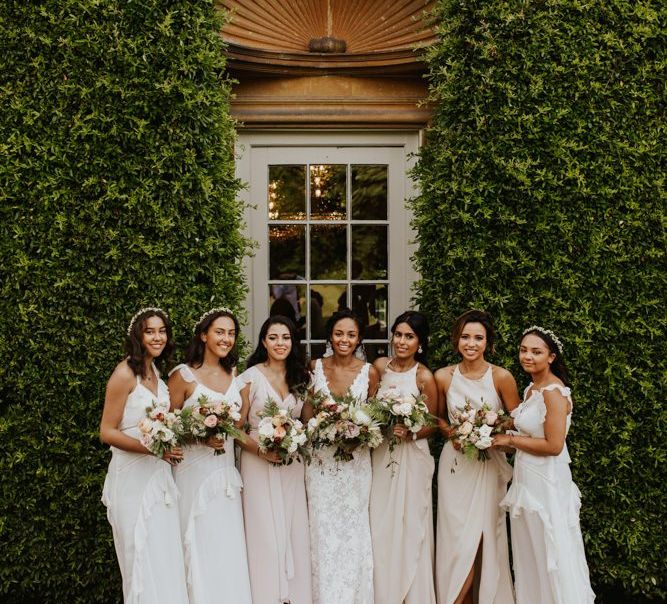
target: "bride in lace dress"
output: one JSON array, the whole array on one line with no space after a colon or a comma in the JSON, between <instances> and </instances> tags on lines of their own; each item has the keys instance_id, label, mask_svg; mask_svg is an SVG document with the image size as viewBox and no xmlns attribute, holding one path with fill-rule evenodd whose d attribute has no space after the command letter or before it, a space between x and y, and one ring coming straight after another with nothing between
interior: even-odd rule
<instances>
[{"instance_id":1,"label":"bride in lace dress","mask_svg":"<svg viewBox=\"0 0 667 604\"><path fill-rule=\"evenodd\" d=\"M313 603L318 604L373 604L373 560L369 519L369 503L372 473L370 452L366 448L354 450L354 459L348 462L339 462L333 458L335 447L317 450L306 472L306 484L308 500L313 582ZM334 355L311 362L313 391L342 396L349 391L356 399L363 401L377 390L379 377L375 367L353 356L361 341L361 320L348 309L335 312L327 324L328 339ZM312 408L306 403L303 414L306 421L312 416Z\"/></svg>"}]
</instances>

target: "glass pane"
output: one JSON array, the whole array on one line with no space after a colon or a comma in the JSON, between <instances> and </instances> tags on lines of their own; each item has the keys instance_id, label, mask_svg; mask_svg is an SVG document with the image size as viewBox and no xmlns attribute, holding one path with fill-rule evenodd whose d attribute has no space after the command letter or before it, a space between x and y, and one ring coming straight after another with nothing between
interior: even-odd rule
<instances>
[{"instance_id":1,"label":"glass pane","mask_svg":"<svg viewBox=\"0 0 667 604\"><path fill-rule=\"evenodd\" d=\"M321 357L325 354L326 345L322 343L314 343L316 344L311 344L311 348L310 359L313 360Z\"/></svg>"},{"instance_id":2,"label":"glass pane","mask_svg":"<svg viewBox=\"0 0 667 604\"><path fill-rule=\"evenodd\" d=\"M269 273L271 279L293 280L305 277L305 227L297 225L275 225L269 227Z\"/></svg>"},{"instance_id":3,"label":"glass pane","mask_svg":"<svg viewBox=\"0 0 667 604\"><path fill-rule=\"evenodd\" d=\"M269 286L269 316L280 315L284 316L292 320L297 327L300 340L306 340L305 326L306 322L306 308L305 304L306 292L306 285L280 284L273 284Z\"/></svg>"},{"instance_id":4,"label":"glass pane","mask_svg":"<svg viewBox=\"0 0 667 604\"><path fill-rule=\"evenodd\" d=\"M387 225L352 225L352 279L387 279L388 272Z\"/></svg>"},{"instance_id":5,"label":"glass pane","mask_svg":"<svg viewBox=\"0 0 667 604\"><path fill-rule=\"evenodd\" d=\"M333 313L339 309L347 306L347 288L345 285L331 284L312 284L311 289L310 311L311 331L311 339L326 339L326 323Z\"/></svg>"},{"instance_id":6,"label":"glass pane","mask_svg":"<svg viewBox=\"0 0 667 604\"><path fill-rule=\"evenodd\" d=\"M347 251L347 228L342 225L312 225L310 233L310 249L311 279L345 279L347 271L346 255Z\"/></svg>"},{"instance_id":7,"label":"glass pane","mask_svg":"<svg viewBox=\"0 0 667 604\"><path fill-rule=\"evenodd\" d=\"M387 165L352 165L351 170L352 206L351 214L353 219L364 220L387 220Z\"/></svg>"},{"instance_id":8,"label":"glass pane","mask_svg":"<svg viewBox=\"0 0 667 604\"><path fill-rule=\"evenodd\" d=\"M385 356L389 356L388 352L389 348L388 344L384 343L378 344L365 344L364 346L368 363L369 362L373 362L376 358Z\"/></svg>"},{"instance_id":9,"label":"glass pane","mask_svg":"<svg viewBox=\"0 0 667 604\"><path fill-rule=\"evenodd\" d=\"M352 285L352 308L362 319L366 327L364 337L366 339L383 339L388 337L387 323L388 287L386 284Z\"/></svg>"},{"instance_id":10,"label":"glass pane","mask_svg":"<svg viewBox=\"0 0 667 604\"><path fill-rule=\"evenodd\" d=\"M305 220L306 216L306 169L305 165L271 165L269 170L268 213L269 220Z\"/></svg>"},{"instance_id":11,"label":"glass pane","mask_svg":"<svg viewBox=\"0 0 667 604\"><path fill-rule=\"evenodd\" d=\"M342 220L346 218L346 165L310 165L310 184L311 220Z\"/></svg>"}]
</instances>

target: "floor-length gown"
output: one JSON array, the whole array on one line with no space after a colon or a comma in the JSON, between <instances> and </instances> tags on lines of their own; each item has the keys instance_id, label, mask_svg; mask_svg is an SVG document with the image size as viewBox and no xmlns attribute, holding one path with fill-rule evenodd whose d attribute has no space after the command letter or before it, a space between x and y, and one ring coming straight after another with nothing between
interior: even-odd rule
<instances>
[{"instance_id":1,"label":"floor-length gown","mask_svg":"<svg viewBox=\"0 0 667 604\"><path fill-rule=\"evenodd\" d=\"M596 597L591 588L579 521L580 493L571 476L569 455L566 444L560 454L555 456L537 456L517 449L512 484L501 505L509 510L512 536L513 562L515 575L517 604L590 604ZM544 423L546 412L543 392L556 389L572 403L569 388L552 383L541 390L534 390L512 413L519 434L544 439ZM567 430L570 430L571 410L567 417ZM532 387L532 382L526 390L526 395Z\"/></svg>"},{"instance_id":2,"label":"floor-length gown","mask_svg":"<svg viewBox=\"0 0 667 604\"><path fill-rule=\"evenodd\" d=\"M251 604L251 599L247 560L242 506L240 493L242 485L241 477L234 464L234 439L228 439L225 443L225 453L216 456L213 449L203 444L188 445L184 451L184 459L174 469L175 480L181 496L180 503L181 526L190 604ZM187 365L179 365L176 369L187 383L195 383L195 391L184 401L184 408L197 406L199 397L205 395L213 405L224 401L240 410L242 401L234 379L226 392L221 393L211 389L201 383Z\"/></svg>"},{"instance_id":3,"label":"floor-length gown","mask_svg":"<svg viewBox=\"0 0 667 604\"><path fill-rule=\"evenodd\" d=\"M333 458L335 447L328 446L316 451L306 471L313 574L313 600L315 604L373 604L373 560L369 521L369 502L372 474L370 452L366 447L355 450L353 460L344 463ZM369 364L365 364L348 390L359 402L367 399ZM330 394L320 358L315 363L313 378L313 390Z\"/></svg>"},{"instance_id":4,"label":"floor-length gown","mask_svg":"<svg viewBox=\"0 0 667 604\"><path fill-rule=\"evenodd\" d=\"M115 547L122 575L124 604L187 604L188 600L179 522L178 493L173 479L171 467L167 462L153 455L127 451L111 446L112 455L104 485L102 500L107 509L107 517L112 527ZM119 428L128 436L139 440L140 434L137 425L153 402L169 410L169 395L167 387L153 367L158 383L157 398L142 382L138 375L135 388L128 396Z\"/></svg>"},{"instance_id":5,"label":"floor-length gown","mask_svg":"<svg viewBox=\"0 0 667 604\"><path fill-rule=\"evenodd\" d=\"M483 461L472 460L455 450L451 442L446 442L441 454L438 472L438 502L436 552L436 591L439 604L451 604L457 598L474 563L480 544L482 552L478 585L474 586L474 603L479 604L513 604L514 600L509 563L509 556L505 515L499 505L506 493L512 470L503 453L497 450L489 450L490 459ZM475 409L485 404L496 410L502 409L502 404L494 386L491 365L480 379L475 380L464 377L457 366L447 393L447 406L450 417L455 408L463 409L467 399Z\"/></svg>"},{"instance_id":6,"label":"floor-length gown","mask_svg":"<svg viewBox=\"0 0 667 604\"><path fill-rule=\"evenodd\" d=\"M287 602L294 604L308 604L312 603L310 547L305 487L304 464L296 461L287 466L277 466L244 449L241 454L241 473L243 480L243 502L249 570L253 604L273 604ZM283 400L258 367L251 367L238 377L239 388L250 382L250 408L248 417L251 438L258 439L258 415L270 396L281 408L291 409L292 417L299 417L303 403L290 394Z\"/></svg>"},{"instance_id":7,"label":"floor-length gown","mask_svg":"<svg viewBox=\"0 0 667 604\"><path fill-rule=\"evenodd\" d=\"M436 604L433 576L434 566L434 545L432 503L432 480L435 464L426 439L400 441L390 453L388 440L372 452L372 484L370 502L370 520L374 561L374 588L376 601L386 604ZM405 372L396 372L387 366L381 380L378 395L389 394L396 396L419 396L420 392L416 382L416 376L419 364Z\"/></svg>"}]
</instances>

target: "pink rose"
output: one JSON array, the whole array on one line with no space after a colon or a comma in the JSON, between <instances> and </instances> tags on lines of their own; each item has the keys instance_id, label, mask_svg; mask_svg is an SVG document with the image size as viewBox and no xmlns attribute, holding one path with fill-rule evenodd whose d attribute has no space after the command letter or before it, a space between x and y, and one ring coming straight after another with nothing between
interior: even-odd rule
<instances>
[{"instance_id":1,"label":"pink rose","mask_svg":"<svg viewBox=\"0 0 667 604\"><path fill-rule=\"evenodd\" d=\"M358 437L360 434L360 427L355 424L351 422L345 427L345 436L350 439Z\"/></svg>"},{"instance_id":2,"label":"pink rose","mask_svg":"<svg viewBox=\"0 0 667 604\"><path fill-rule=\"evenodd\" d=\"M212 428L216 427L218 424L218 418L213 414L212 414L205 416L204 423L207 427Z\"/></svg>"},{"instance_id":3,"label":"pink rose","mask_svg":"<svg viewBox=\"0 0 667 604\"><path fill-rule=\"evenodd\" d=\"M494 411L490 411L486 413L485 419L485 423L490 426L494 426L498 419L498 414Z\"/></svg>"},{"instance_id":4,"label":"pink rose","mask_svg":"<svg viewBox=\"0 0 667 604\"><path fill-rule=\"evenodd\" d=\"M465 436L471 433L473 426L469 421L465 421L458 429L458 433L461 435Z\"/></svg>"}]
</instances>

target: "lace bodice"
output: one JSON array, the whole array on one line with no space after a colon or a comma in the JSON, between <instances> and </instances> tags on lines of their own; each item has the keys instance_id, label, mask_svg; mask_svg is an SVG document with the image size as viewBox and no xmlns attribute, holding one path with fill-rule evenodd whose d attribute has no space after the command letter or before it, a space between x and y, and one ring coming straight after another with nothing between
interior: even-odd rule
<instances>
[{"instance_id":1,"label":"lace bodice","mask_svg":"<svg viewBox=\"0 0 667 604\"><path fill-rule=\"evenodd\" d=\"M168 410L170 405L169 392L166 384L160 377L154 365L152 365L152 370L156 376L158 389L157 396L141 383L141 377L137 374L135 387L128 396L125 405L119 429L132 438L139 439L140 435L138 424L146 415L146 409L155 403L164 407Z\"/></svg>"},{"instance_id":2,"label":"lace bodice","mask_svg":"<svg viewBox=\"0 0 667 604\"><path fill-rule=\"evenodd\" d=\"M362 401L366 400L368 393L370 364L366 362L353 381L348 390L357 400ZM313 382L312 387L315 392L323 392L328 395L331 395L327 380L323 368L321 359L316 359L313 375Z\"/></svg>"}]
</instances>

